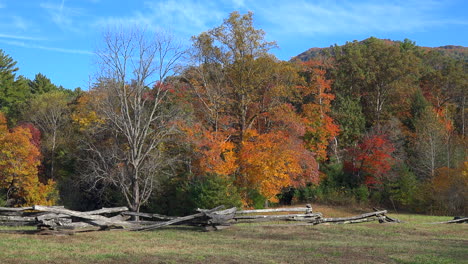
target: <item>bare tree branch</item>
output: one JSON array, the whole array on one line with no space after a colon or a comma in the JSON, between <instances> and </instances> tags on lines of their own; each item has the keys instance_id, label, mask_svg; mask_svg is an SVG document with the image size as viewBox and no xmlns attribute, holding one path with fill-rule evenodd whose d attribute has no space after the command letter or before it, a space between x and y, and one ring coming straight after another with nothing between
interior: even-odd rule
<instances>
[{"instance_id":1,"label":"bare tree branch","mask_svg":"<svg viewBox=\"0 0 468 264\"><path fill-rule=\"evenodd\" d=\"M88 180L94 183L94 187L99 182L117 187L125 198L131 210L139 211L141 205L149 200L159 177L164 175L163 171L170 167L175 160L166 153L164 146L176 130L170 121L176 118L176 113L169 101L167 85L164 81L169 74L173 73L177 64L182 58L184 51L169 35L161 33L150 36L146 31L132 30L127 32L122 31L106 33L104 37L104 48L98 52L101 69L97 84L92 91L101 96L94 106L97 114L106 121L102 130L93 130L89 137L96 142L86 144L88 152L86 174Z\"/></svg>"}]
</instances>

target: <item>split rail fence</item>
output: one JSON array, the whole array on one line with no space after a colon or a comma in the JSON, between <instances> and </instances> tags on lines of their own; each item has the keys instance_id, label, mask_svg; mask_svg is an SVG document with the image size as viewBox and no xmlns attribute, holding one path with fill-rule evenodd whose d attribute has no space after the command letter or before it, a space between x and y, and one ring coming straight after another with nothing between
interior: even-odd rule
<instances>
[{"instance_id":1,"label":"split rail fence","mask_svg":"<svg viewBox=\"0 0 468 264\"><path fill-rule=\"evenodd\" d=\"M21 226L26 225L37 226L37 230L24 232L49 234L50 233L69 233L108 230L148 231L171 225L187 225L198 226L208 231L224 229L232 225L240 223L290 221L301 222L301 225L336 224L346 224L376 221L383 223L399 223L402 221L388 216L386 210L380 210L350 217L329 218L325 217L319 212L313 212L311 206L290 208L265 209L253 210L239 210L235 207L227 209L222 206L210 209L196 209L197 213L181 217L175 217L156 214L129 211L127 207L104 208L97 210L82 212L67 209L62 206L44 206L36 205L31 207L12 208L0 207L0 225L15 226ZM468 222L468 218L462 218L452 222Z\"/></svg>"}]
</instances>

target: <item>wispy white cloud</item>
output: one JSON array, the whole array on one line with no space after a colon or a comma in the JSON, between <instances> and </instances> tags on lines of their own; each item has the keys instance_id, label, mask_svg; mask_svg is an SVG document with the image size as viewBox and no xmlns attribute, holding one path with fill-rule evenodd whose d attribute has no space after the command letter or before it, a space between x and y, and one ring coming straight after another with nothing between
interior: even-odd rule
<instances>
[{"instance_id":1,"label":"wispy white cloud","mask_svg":"<svg viewBox=\"0 0 468 264\"><path fill-rule=\"evenodd\" d=\"M140 11L135 11L126 16L117 17L113 16L103 17L99 18L95 23L96 26L103 27L126 25L131 25L142 26L150 30L156 30L167 29L183 36L190 36L211 28L213 23L217 23L226 17L226 11L221 4L215 1L209 1L203 2L187 0L166 0L155 2L145 2L145 9ZM243 0L234 0L228 5L233 8L236 1L238 6Z\"/></svg>"},{"instance_id":2,"label":"wispy white cloud","mask_svg":"<svg viewBox=\"0 0 468 264\"><path fill-rule=\"evenodd\" d=\"M25 40L39 41L46 40L43 38L34 37L18 35L4 34L0 33L0 38L8 39Z\"/></svg>"},{"instance_id":3,"label":"wispy white cloud","mask_svg":"<svg viewBox=\"0 0 468 264\"><path fill-rule=\"evenodd\" d=\"M170 25L180 31L192 34L205 30L211 27L212 22L221 20L226 16L226 12L219 7L216 3L216 1L210 1L202 2L182 0L182 1L171 0L167 1L163 1L156 3L146 3L154 15L158 13L158 17L156 21L160 21L164 25Z\"/></svg>"},{"instance_id":4,"label":"wispy white cloud","mask_svg":"<svg viewBox=\"0 0 468 264\"><path fill-rule=\"evenodd\" d=\"M29 22L24 18L20 16L14 15L12 15L10 19L11 23L12 26L17 30L24 30L22 31L28 30L31 26L30 22Z\"/></svg>"},{"instance_id":5,"label":"wispy white cloud","mask_svg":"<svg viewBox=\"0 0 468 264\"><path fill-rule=\"evenodd\" d=\"M307 35L328 34L358 34L376 32L410 32L424 30L434 26L452 24L466 24L466 20L449 19L436 16L436 12L443 7L442 3L435 1L430 1L416 0L383 2L365 1L356 2L338 1L309 1L301 0L293 2L281 1L280 2L274 1L265 2L260 5L254 3L247 7L256 11L256 15L265 20L276 36L287 33ZM275 9L270 7L275 5Z\"/></svg>"},{"instance_id":6,"label":"wispy white cloud","mask_svg":"<svg viewBox=\"0 0 468 264\"><path fill-rule=\"evenodd\" d=\"M358 34L370 34L396 32L408 32L423 31L435 26L452 24L467 25L467 19L460 19L445 17L438 12L444 7L444 2L433 0L401 0L378 2L370 0L356 1L333 1L329 0L317 1L304 0L288 1L267 0L261 1L228 0L216 1L175 0L164 0L145 3L146 9L132 12L127 16L119 17L111 16L99 18L95 24L99 26L120 25L137 25L156 30L162 28L168 28L183 35L194 35L220 24L229 13L235 10L245 11L250 10L254 12L257 25L277 39L287 35L308 35L341 34L345 35Z\"/></svg>"},{"instance_id":7,"label":"wispy white cloud","mask_svg":"<svg viewBox=\"0 0 468 264\"><path fill-rule=\"evenodd\" d=\"M34 24L30 21L21 16L14 14L10 14L10 12L6 11L2 11L2 15L0 17L0 30L3 31L8 31L17 32L21 31L23 32L28 30L32 28Z\"/></svg>"},{"instance_id":8,"label":"wispy white cloud","mask_svg":"<svg viewBox=\"0 0 468 264\"><path fill-rule=\"evenodd\" d=\"M46 2L40 3L40 7L45 10L52 21L54 23L59 27L65 30L74 31L78 30L75 25L75 19L80 17L85 14L84 9L80 8L66 6L65 0L61 0L60 2Z\"/></svg>"},{"instance_id":9,"label":"wispy white cloud","mask_svg":"<svg viewBox=\"0 0 468 264\"><path fill-rule=\"evenodd\" d=\"M77 49L62 48L56 47L51 47L40 45L39 45L32 43L28 43L23 41L15 40L8 40L0 39L0 43L4 43L5 44L19 47L37 49L51 51L63 53L74 54L89 55L93 55L94 53L90 51Z\"/></svg>"}]
</instances>

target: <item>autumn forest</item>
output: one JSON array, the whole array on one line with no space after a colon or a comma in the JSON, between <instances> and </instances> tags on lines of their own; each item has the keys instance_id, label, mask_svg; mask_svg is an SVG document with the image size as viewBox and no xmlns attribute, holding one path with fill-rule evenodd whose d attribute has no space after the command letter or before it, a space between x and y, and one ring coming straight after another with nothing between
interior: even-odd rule
<instances>
[{"instance_id":1,"label":"autumn forest","mask_svg":"<svg viewBox=\"0 0 468 264\"><path fill-rule=\"evenodd\" d=\"M264 31L254 27L254 14L233 12L222 24L191 38L191 47L184 47L168 33L153 33L137 28L113 29L104 34L95 56L99 67L89 88L69 90L53 83L45 75L38 73L33 80L17 75L16 61L0 49L0 206L49 205L60 204L72 209L82 210L125 205L132 210L177 215L185 214L194 208L212 208L218 205L258 208L283 204L314 202L333 205L357 205L385 207L403 211L433 214L467 215L468 211L468 155L467 126L468 48L453 46L434 48L419 47L412 40L392 41L373 38L307 51L286 62L278 59L270 52L278 46L266 40Z\"/></svg>"}]
</instances>

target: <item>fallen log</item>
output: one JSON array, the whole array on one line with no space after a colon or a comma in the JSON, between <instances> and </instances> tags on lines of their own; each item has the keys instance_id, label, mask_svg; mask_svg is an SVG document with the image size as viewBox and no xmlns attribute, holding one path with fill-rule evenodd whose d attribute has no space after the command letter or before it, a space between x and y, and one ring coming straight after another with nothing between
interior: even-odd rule
<instances>
[{"instance_id":1,"label":"fallen log","mask_svg":"<svg viewBox=\"0 0 468 264\"><path fill-rule=\"evenodd\" d=\"M135 227L129 229L132 231L147 231L156 229L165 226L171 225L177 223L194 219L205 216L210 213L221 209L225 207L223 206L219 206L210 210L203 211L199 213L183 217L178 217L174 219L164 222L152 225L145 226L141 227Z\"/></svg>"},{"instance_id":2,"label":"fallen log","mask_svg":"<svg viewBox=\"0 0 468 264\"><path fill-rule=\"evenodd\" d=\"M96 224L101 225L112 226L129 227L133 226L132 224L127 222L113 219L98 215L93 215L86 213L84 213L67 209L58 208L36 205L34 207L33 205L33 210L41 211L59 214L63 214L83 219L89 220L96 221Z\"/></svg>"}]
</instances>

